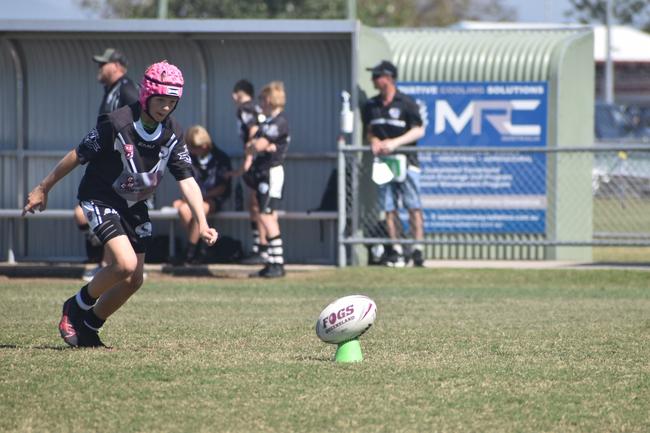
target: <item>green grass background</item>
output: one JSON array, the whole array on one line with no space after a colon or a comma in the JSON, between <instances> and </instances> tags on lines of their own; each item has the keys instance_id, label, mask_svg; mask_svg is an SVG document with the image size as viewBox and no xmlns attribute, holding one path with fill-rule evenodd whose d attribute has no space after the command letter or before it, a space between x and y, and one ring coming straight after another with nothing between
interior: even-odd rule
<instances>
[{"instance_id":1,"label":"green grass background","mask_svg":"<svg viewBox=\"0 0 650 433\"><path fill-rule=\"evenodd\" d=\"M42 432L484 432L650 432L650 272L611 270L459 270L358 268L290 275L281 281L234 279L150 278L130 302L107 321L102 337L112 350L67 350L55 330L62 302L80 286L73 280L0 280L0 431ZM338 364L332 361L335 347L318 341L313 328L320 310L335 297L361 292L377 300L378 322L361 340L365 358L360 364Z\"/></svg>"}]
</instances>

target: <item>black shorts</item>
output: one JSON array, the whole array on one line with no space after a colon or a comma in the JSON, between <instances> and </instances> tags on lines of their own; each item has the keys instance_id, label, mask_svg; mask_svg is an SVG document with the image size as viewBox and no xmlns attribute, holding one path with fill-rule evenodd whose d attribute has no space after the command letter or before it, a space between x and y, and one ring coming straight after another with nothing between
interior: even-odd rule
<instances>
[{"instance_id":1,"label":"black shorts","mask_svg":"<svg viewBox=\"0 0 650 433\"><path fill-rule=\"evenodd\" d=\"M135 252L139 254L145 253L152 237L152 226L145 202L139 202L127 209L118 210L92 201L81 201L80 205L82 209L90 227L104 245L110 240L118 236L123 235L127 236Z\"/></svg>"},{"instance_id":2,"label":"black shorts","mask_svg":"<svg viewBox=\"0 0 650 433\"><path fill-rule=\"evenodd\" d=\"M284 186L284 171L283 166L279 165L268 169L260 169L253 166L243 177L246 184L251 188L256 191L256 195L260 208L260 212L269 214L278 209L282 198Z\"/></svg>"}]
</instances>

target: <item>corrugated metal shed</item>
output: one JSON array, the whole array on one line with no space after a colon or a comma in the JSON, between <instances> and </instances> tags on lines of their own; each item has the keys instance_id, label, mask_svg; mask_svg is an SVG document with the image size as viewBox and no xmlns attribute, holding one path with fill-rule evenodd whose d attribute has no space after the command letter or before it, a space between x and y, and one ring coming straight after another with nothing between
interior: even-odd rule
<instances>
[{"instance_id":1,"label":"corrugated metal shed","mask_svg":"<svg viewBox=\"0 0 650 433\"><path fill-rule=\"evenodd\" d=\"M517 30L503 31L494 30L474 31L442 30L387 30L383 33L389 43L395 63L400 71L400 80L417 81L544 81L552 79L552 60L566 44L569 37L586 33L578 30L553 30L545 31Z\"/></svg>"},{"instance_id":2,"label":"corrugated metal shed","mask_svg":"<svg viewBox=\"0 0 650 433\"><path fill-rule=\"evenodd\" d=\"M430 82L547 81L549 90L548 147L587 146L593 144L593 34L589 28L570 28L566 29L474 30L392 29L381 30L391 50L392 59L398 68L400 81ZM568 233L573 237L589 239L591 235L591 201L582 206L583 218L567 218L571 213L570 204L581 197L591 197L590 186L591 161L588 155L569 166L562 155L549 155L548 161L547 189L550 203L547 215L547 239L560 240ZM438 258L491 258L536 259L552 258L591 259L591 249L547 248L532 246L480 247L453 246L455 239L462 243L473 239L484 240L485 236L471 235L432 235L449 245L431 247L428 256ZM565 184L565 173L584 173L582 181L569 186ZM516 242L529 240L528 236L494 236ZM568 220L579 220L580 224L572 224Z\"/></svg>"},{"instance_id":3,"label":"corrugated metal shed","mask_svg":"<svg viewBox=\"0 0 650 433\"><path fill-rule=\"evenodd\" d=\"M292 143L288 158L284 206L285 210L306 210L317 207L329 174L335 166L336 139L338 134L339 92L351 89L352 41L356 26L352 21L270 20L152 20L72 21L0 21L3 43L0 47L0 72L5 79L0 84L0 131L1 203L3 207L17 208L17 190L32 188L67 150L72 149L94 124L102 94L101 86L95 81L96 67L91 58L108 47L120 48L129 59L129 76L138 82L145 67L155 61L166 59L183 69L186 83L185 93L175 115L185 127L198 123L206 125L217 145L236 158L241 154L241 144L237 136L231 92L233 84L240 78L249 78L258 89L271 80L284 80L288 99L286 110L292 133ZM29 221L25 255L33 259L50 257L83 256L83 242L72 221ZM284 233L288 261L334 261L334 246L328 237L319 241L319 222L285 224ZM49 208L71 208L75 202L76 186L84 170L78 169L50 192ZM16 93L15 64L23 68L25 77L23 97L25 126L21 137L18 126L16 104L21 98ZM168 206L179 193L173 181L167 178L156 197L156 207ZM220 231L249 243L248 222L223 224ZM26 180L15 173L15 159L21 139L26 150ZM158 233L167 231L164 223L157 226ZM10 56L12 46L18 55L17 61Z\"/></svg>"}]
</instances>

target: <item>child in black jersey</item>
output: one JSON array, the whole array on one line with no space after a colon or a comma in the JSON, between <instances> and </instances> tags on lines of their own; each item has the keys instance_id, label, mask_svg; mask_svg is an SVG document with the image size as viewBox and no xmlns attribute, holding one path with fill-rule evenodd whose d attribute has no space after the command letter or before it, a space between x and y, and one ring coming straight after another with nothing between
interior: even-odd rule
<instances>
[{"instance_id":1,"label":"child in black jersey","mask_svg":"<svg viewBox=\"0 0 650 433\"><path fill-rule=\"evenodd\" d=\"M267 260L263 269L254 275L269 278L281 277L285 275L284 266L283 246L278 219L277 210L282 199L284 183L284 171L283 164L290 142L288 123L283 110L286 103L286 97L283 83L279 81L273 81L263 88L260 95L260 105L265 118L260 124L257 134L247 147L247 154L254 154L256 158L247 158L244 170L246 170L244 177L245 182L256 191L256 196L260 211L259 221L266 235L267 253Z\"/></svg>"},{"instance_id":2,"label":"child in black jersey","mask_svg":"<svg viewBox=\"0 0 650 433\"><path fill-rule=\"evenodd\" d=\"M231 180L225 176L231 169L230 157L215 145L206 129L199 125L194 125L185 132L185 141L191 155L193 174L202 192L203 198L203 210L206 216L220 210L224 202L231 195ZM185 263L201 263L206 254L205 243L200 242L199 226L193 216L189 205L183 198L173 201L173 207L177 209L182 223L187 231L188 239L188 245L184 259Z\"/></svg>"},{"instance_id":3,"label":"child in black jersey","mask_svg":"<svg viewBox=\"0 0 650 433\"><path fill-rule=\"evenodd\" d=\"M138 104L134 104L100 116L95 127L87 134L76 149L70 151L42 181L29 194L22 214L46 209L48 193L55 184L80 164L88 164L79 186L78 198L93 231L103 243L108 256L109 265L101 269L91 281L64 303L59 330L64 341L72 347L104 347L98 333L105 320L124 304L142 285L145 250L153 232L145 202L155 192L167 167L179 183L180 189L198 223L201 238L210 245L215 243L218 235L215 229L209 227L203 212L201 191L193 178L190 157L184 142L180 125L170 116L182 95L184 81L181 71L175 66L164 61L152 65L146 70L141 85Z\"/></svg>"},{"instance_id":4,"label":"child in black jersey","mask_svg":"<svg viewBox=\"0 0 650 433\"><path fill-rule=\"evenodd\" d=\"M232 176L239 176L243 175L245 171L244 167L250 167L253 156L250 152L245 151L255 137L259 129L259 124L264 120L264 116L261 112L260 107L254 102L254 87L252 83L244 78L235 83L232 93L232 98L237 108L236 115L239 133L241 139L243 144L244 158L239 169L229 174ZM266 234L263 226L259 221L260 210L254 189L249 189L250 193L249 198L249 212L253 242L250 254L241 261L245 264L263 264L266 260Z\"/></svg>"}]
</instances>

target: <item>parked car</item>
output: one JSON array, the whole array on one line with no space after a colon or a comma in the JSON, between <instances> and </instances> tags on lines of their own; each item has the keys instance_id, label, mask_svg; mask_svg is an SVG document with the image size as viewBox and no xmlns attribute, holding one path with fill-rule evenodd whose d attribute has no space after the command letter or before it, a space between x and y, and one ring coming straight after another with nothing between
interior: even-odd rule
<instances>
[{"instance_id":1,"label":"parked car","mask_svg":"<svg viewBox=\"0 0 650 433\"><path fill-rule=\"evenodd\" d=\"M650 126L647 122L650 118L650 109L633 106L626 107L622 105L604 103L606 102L598 101L595 107L595 133L596 139L604 141L622 139L628 140L641 139L650 139Z\"/></svg>"},{"instance_id":2,"label":"parked car","mask_svg":"<svg viewBox=\"0 0 650 433\"><path fill-rule=\"evenodd\" d=\"M607 140L625 138L633 138L633 127L627 114L623 106L615 104L610 104L603 102L597 102L595 108L595 135L597 139L603 140Z\"/></svg>"}]
</instances>

